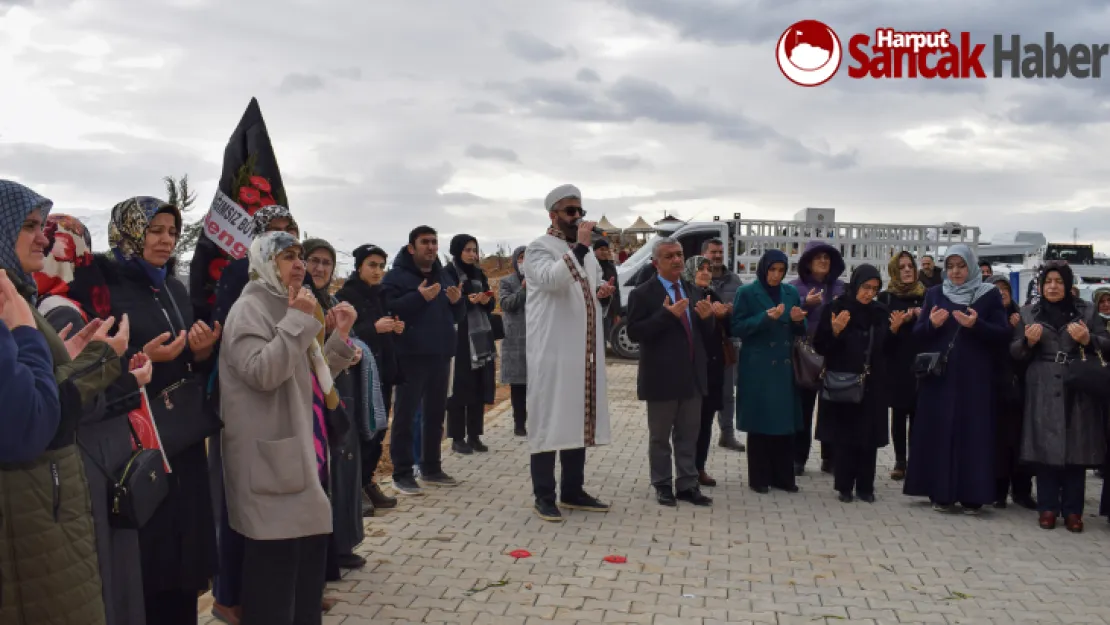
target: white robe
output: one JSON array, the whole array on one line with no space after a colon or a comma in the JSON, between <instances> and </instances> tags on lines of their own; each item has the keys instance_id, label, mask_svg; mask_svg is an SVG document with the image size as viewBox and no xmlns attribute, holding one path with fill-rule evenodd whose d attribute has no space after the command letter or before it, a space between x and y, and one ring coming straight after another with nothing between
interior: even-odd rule
<instances>
[{"instance_id":1,"label":"white robe","mask_svg":"<svg viewBox=\"0 0 1110 625\"><path fill-rule=\"evenodd\" d=\"M533 241L526 249L523 268L528 294L526 312L527 396L527 427L530 452L535 453L610 444L610 434L605 365L605 342L601 308L596 295L603 271L591 250L581 265L565 241L550 235L544 235ZM593 341L593 394L587 393L588 341ZM584 283L589 297L588 306L593 308L593 333L587 337L589 317Z\"/></svg>"}]
</instances>

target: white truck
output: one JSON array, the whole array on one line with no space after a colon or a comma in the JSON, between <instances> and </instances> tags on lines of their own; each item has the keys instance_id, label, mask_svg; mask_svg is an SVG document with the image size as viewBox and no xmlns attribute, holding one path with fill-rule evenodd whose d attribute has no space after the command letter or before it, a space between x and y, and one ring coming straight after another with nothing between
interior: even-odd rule
<instances>
[{"instance_id":1,"label":"white truck","mask_svg":"<svg viewBox=\"0 0 1110 625\"><path fill-rule=\"evenodd\" d=\"M618 267L618 279L621 291L621 300L626 303L631 292L636 286L636 275L650 263L651 248L657 237L670 236L680 243L687 258L700 254L704 241L716 238L726 243L726 264L735 271L746 285L755 279L758 262L765 250L776 248L785 252L792 260L786 280L791 280L797 277L796 261L810 240L820 238L841 250L848 274L858 264L871 263L881 270L885 283L889 259L896 253L906 249L919 258L925 254L937 255L938 251L949 245L964 243L977 251L980 234L979 228L951 222L933 226L871 223L836 223L833 208L805 208L791 220L742 219L738 212L731 220L722 220L718 217L706 222L675 222L658 225L656 233L641 248ZM613 327L609 342L619 357L638 359L638 346L628 338L625 326L626 311L622 311L622 321Z\"/></svg>"}]
</instances>

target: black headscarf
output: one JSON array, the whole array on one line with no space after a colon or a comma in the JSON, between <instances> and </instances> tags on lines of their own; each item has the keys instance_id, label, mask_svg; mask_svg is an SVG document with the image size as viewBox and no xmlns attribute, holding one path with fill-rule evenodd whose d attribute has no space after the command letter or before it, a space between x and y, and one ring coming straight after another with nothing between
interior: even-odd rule
<instances>
[{"instance_id":1,"label":"black headscarf","mask_svg":"<svg viewBox=\"0 0 1110 625\"><path fill-rule=\"evenodd\" d=\"M770 249L765 252L758 263L757 270L757 278L774 303L777 305L781 302L781 282L776 286L770 286L767 280L767 275L770 269L774 264L779 263L783 264L785 269L789 269L789 260L783 251L776 249Z\"/></svg>"},{"instance_id":2,"label":"black headscarf","mask_svg":"<svg viewBox=\"0 0 1110 625\"><path fill-rule=\"evenodd\" d=\"M1038 278L1038 283L1040 288L1041 298L1039 303L1043 317L1047 324L1057 329L1062 328L1074 318L1077 313L1072 288L1074 284L1074 275L1070 267L1066 263L1050 262L1045 264ZM1050 272L1055 272L1059 274L1064 283L1064 298L1057 302L1050 302L1044 295L1044 287L1047 277Z\"/></svg>"},{"instance_id":3,"label":"black headscarf","mask_svg":"<svg viewBox=\"0 0 1110 625\"><path fill-rule=\"evenodd\" d=\"M841 304L843 308L849 311L850 315L849 325L863 329L867 329L874 325L878 317L883 314L883 307L874 299L868 304L864 304L858 301L857 294L862 285L871 280L879 280L881 289L881 274L877 268L869 264L861 264L854 269L851 275L849 284L841 298Z\"/></svg>"},{"instance_id":4,"label":"black headscarf","mask_svg":"<svg viewBox=\"0 0 1110 625\"><path fill-rule=\"evenodd\" d=\"M476 247L478 245L476 237L466 234L459 234L452 238L449 249L453 263L458 269L472 279L476 278L479 268L477 264L472 265L462 262L461 255L464 249L470 242L474 242Z\"/></svg>"}]
</instances>

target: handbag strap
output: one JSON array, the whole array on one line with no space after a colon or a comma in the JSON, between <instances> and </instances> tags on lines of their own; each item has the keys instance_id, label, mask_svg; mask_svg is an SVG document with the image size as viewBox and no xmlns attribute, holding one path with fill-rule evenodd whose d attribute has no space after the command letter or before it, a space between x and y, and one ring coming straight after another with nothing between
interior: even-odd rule
<instances>
[{"instance_id":1,"label":"handbag strap","mask_svg":"<svg viewBox=\"0 0 1110 625\"><path fill-rule=\"evenodd\" d=\"M957 329L943 355L942 359L945 363L949 358L949 356L953 349L957 338L963 327L961 324Z\"/></svg>"},{"instance_id":2,"label":"handbag strap","mask_svg":"<svg viewBox=\"0 0 1110 625\"><path fill-rule=\"evenodd\" d=\"M868 343L864 355L864 370L862 375L865 377L869 375L870 372L871 356L874 334L874 325L868 330Z\"/></svg>"},{"instance_id":3,"label":"handbag strap","mask_svg":"<svg viewBox=\"0 0 1110 625\"><path fill-rule=\"evenodd\" d=\"M75 433L75 439L78 446L83 451L93 464L104 476L110 483L116 483L121 479L113 475L100 461L82 442L78 433ZM128 466L136 455L145 450L140 439L137 434L128 415L127 422L131 438L137 448L129 460ZM122 475L126 475L126 468Z\"/></svg>"}]
</instances>

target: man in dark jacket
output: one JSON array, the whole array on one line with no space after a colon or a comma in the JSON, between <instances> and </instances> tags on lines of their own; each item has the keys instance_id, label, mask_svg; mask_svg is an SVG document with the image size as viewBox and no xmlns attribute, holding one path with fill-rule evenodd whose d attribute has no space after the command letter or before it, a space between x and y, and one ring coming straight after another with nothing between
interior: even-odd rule
<instances>
[{"instance_id":1,"label":"man in dark jacket","mask_svg":"<svg viewBox=\"0 0 1110 625\"><path fill-rule=\"evenodd\" d=\"M413 474L413 425L417 408L423 403L421 476L424 483L442 486L455 486L456 480L442 471L440 446L442 439L450 372L450 363L456 347L456 325L465 311L460 288L444 268L438 256L438 234L429 226L419 226L410 232L408 245L400 250L389 273L384 278L382 287L387 309L405 322L407 331L396 341L398 360L406 379L397 388L390 443L394 472L394 487L401 495L421 495L422 491Z\"/></svg>"},{"instance_id":2,"label":"man in dark jacket","mask_svg":"<svg viewBox=\"0 0 1110 625\"><path fill-rule=\"evenodd\" d=\"M712 286L719 296L731 315L735 293L743 283L739 276L730 270L725 259L725 246L723 241L717 237L704 241L701 254L710 261ZM735 363L725 368L723 376L725 381L723 385L722 409L718 413L718 425L721 432L719 443L720 447L737 451L745 451L745 446L735 436ZM740 344L738 339L733 339L733 348L738 356Z\"/></svg>"},{"instance_id":3,"label":"man in dark jacket","mask_svg":"<svg viewBox=\"0 0 1110 625\"><path fill-rule=\"evenodd\" d=\"M707 391L707 362L703 334L712 331L711 305L708 299L691 303L692 285L681 280L684 263L682 248L674 239L662 238L654 243L653 255L658 277L637 287L629 298L628 325L629 337L640 344L640 357L638 365L638 398L647 402L651 480L661 506L676 506L679 499L700 506L710 505L712 500L700 492L696 462L697 442L700 429L701 402ZM672 483L672 436L675 475Z\"/></svg>"},{"instance_id":4,"label":"man in dark jacket","mask_svg":"<svg viewBox=\"0 0 1110 625\"><path fill-rule=\"evenodd\" d=\"M919 279L923 284L927 288L940 285L943 281L943 269L936 267L934 258L930 255L924 255L921 259L921 268L919 274Z\"/></svg>"},{"instance_id":5,"label":"man in dark jacket","mask_svg":"<svg viewBox=\"0 0 1110 625\"><path fill-rule=\"evenodd\" d=\"M602 283L612 280L615 285L618 281L617 268L613 260L609 241L603 238L593 244L594 254L602 269ZM620 321L621 306L622 308L619 285L610 297L598 300L604 312L604 326L605 338L609 342L612 330Z\"/></svg>"}]
</instances>

